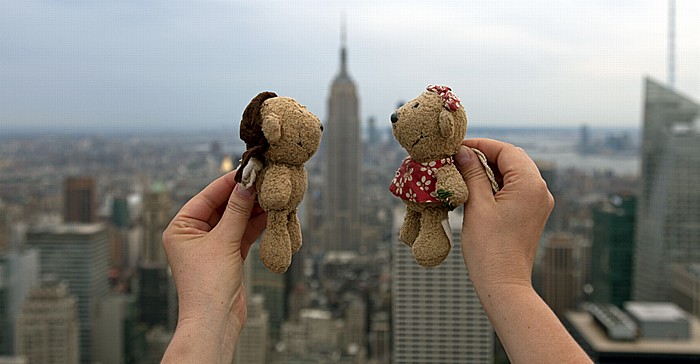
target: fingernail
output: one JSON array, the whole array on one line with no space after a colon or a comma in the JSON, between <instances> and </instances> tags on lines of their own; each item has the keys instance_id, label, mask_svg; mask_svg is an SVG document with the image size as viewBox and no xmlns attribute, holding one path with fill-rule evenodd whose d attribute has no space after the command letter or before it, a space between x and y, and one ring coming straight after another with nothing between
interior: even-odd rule
<instances>
[{"instance_id":1,"label":"fingernail","mask_svg":"<svg viewBox=\"0 0 700 364\"><path fill-rule=\"evenodd\" d=\"M235 189L238 194L243 198L248 198L252 196L253 192L253 187L246 188L242 185L240 184L236 184Z\"/></svg>"},{"instance_id":2,"label":"fingernail","mask_svg":"<svg viewBox=\"0 0 700 364\"><path fill-rule=\"evenodd\" d=\"M471 155L468 150L466 146L461 146L455 156L455 160L458 166L462 166L463 167L467 165L470 161L471 159Z\"/></svg>"}]
</instances>

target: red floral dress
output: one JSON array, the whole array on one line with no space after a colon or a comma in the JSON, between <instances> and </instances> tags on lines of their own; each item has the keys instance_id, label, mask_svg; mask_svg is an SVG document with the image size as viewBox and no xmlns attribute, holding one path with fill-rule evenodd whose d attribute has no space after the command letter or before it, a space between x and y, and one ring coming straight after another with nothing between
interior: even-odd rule
<instances>
[{"instance_id":1,"label":"red floral dress","mask_svg":"<svg viewBox=\"0 0 700 364\"><path fill-rule=\"evenodd\" d=\"M415 161L410 156L405 158L397 172L389 188L394 195L408 201L422 203L441 202L445 202L436 190L437 179L436 178L436 173L438 169L445 165L454 164L453 157L443 158L438 160L421 163Z\"/></svg>"}]
</instances>

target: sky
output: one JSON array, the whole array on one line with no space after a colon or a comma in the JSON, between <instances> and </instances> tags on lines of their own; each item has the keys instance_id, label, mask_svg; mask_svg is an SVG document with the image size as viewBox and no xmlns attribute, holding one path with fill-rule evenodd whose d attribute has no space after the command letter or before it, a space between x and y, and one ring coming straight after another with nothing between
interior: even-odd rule
<instances>
[{"instance_id":1,"label":"sky","mask_svg":"<svg viewBox=\"0 0 700 364\"><path fill-rule=\"evenodd\" d=\"M465 106L471 127L575 127L585 124L595 127L640 127L644 76L665 82L667 78L668 1L664 0L512 1L335 1L113 0L1 0L0 5L0 134L5 130L41 130L74 129L87 131L237 129L243 109L258 92L269 90L296 99L325 121L330 84L339 70L341 18L347 19L348 71L358 87L361 121L375 116L378 125L387 122L398 102L415 98L429 84L449 84ZM676 90L696 100L700 98L700 1L676 0Z\"/></svg>"}]
</instances>

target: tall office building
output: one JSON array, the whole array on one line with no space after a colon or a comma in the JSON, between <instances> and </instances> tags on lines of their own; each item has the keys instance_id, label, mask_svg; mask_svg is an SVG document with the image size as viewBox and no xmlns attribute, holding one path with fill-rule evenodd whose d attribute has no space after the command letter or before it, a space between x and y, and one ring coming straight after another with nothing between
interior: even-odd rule
<instances>
[{"instance_id":1,"label":"tall office building","mask_svg":"<svg viewBox=\"0 0 700 364\"><path fill-rule=\"evenodd\" d=\"M613 195L609 200L592 210L593 220L593 230L591 260L591 283L593 288L591 300L595 302L610 303L622 308L623 302L631 300L634 241L634 226L636 210L636 197Z\"/></svg>"},{"instance_id":2,"label":"tall office building","mask_svg":"<svg viewBox=\"0 0 700 364\"><path fill-rule=\"evenodd\" d=\"M140 258L142 263L160 265L164 267L167 266L167 259L162 244L162 235L172 218L171 214L172 202L169 192L163 183L154 183L148 192L144 195L143 208L143 233L141 257Z\"/></svg>"},{"instance_id":3,"label":"tall office building","mask_svg":"<svg viewBox=\"0 0 700 364\"><path fill-rule=\"evenodd\" d=\"M169 191L163 183L153 183L145 194L143 204L141 254L139 258L138 275L138 285L137 289L139 300L139 309L142 322L146 323L150 326L162 325L166 330L174 330L177 319L177 295L172 274L169 268L162 242L162 236L171 219L172 200Z\"/></svg>"},{"instance_id":4,"label":"tall office building","mask_svg":"<svg viewBox=\"0 0 700 364\"><path fill-rule=\"evenodd\" d=\"M80 333L80 347L81 363L92 363L92 351L93 339L92 334L93 322L98 303L108 294L109 245L107 228L102 224L63 224L49 226L27 232L27 246L39 249L40 259L40 275L53 274L60 280L66 281L71 295L77 298Z\"/></svg>"},{"instance_id":5,"label":"tall office building","mask_svg":"<svg viewBox=\"0 0 700 364\"><path fill-rule=\"evenodd\" d=\"M17 355L25 356L29 363L62 364L77 364L79 360L79 348L78 325L77 303L75 298L69 294L67 284L51 278L51 280L42 281L41 285L33 288L24 303L16 323L16 334L15 349Z\"/></svg>"},{"instance_id":6,"label":"tall office building","mask_svg":"<svg viewBox=\"0 0 700 364\"><path fill-rule=\"evenodd\" d=\"M700 262L700 172L700 104L650 79L646 79L645 88L644 123L642 152L641 189L637 212L633 298L637 300L650 301L666 301L670 299L671 278L670 267L674 264Z\"/></svg>"},{"instance_id":7,"label":"tall office building","mask_svg":"<svg viewBox=\"0 0 700 364\"><path fill-rule=\"evenodd\" d=\"M245 284L249 293L264 295L264 310L269 314L269 325L270 337L275 340L279 338L279 332L284 319L286 302L285 295L285 276L271 272L265 267L261 260L256 258L259 256L259 244L255 244L250 248L249 256L256 259L249 259L246 265L250 265L251 274L246 277L250 277L250 283Z\"/></svg>"},{"instance_id":8,"label":"tall office building","mask_svg":"<svg viewBox=\"0 0 700 364\"><path fill-rule=\"evenodd\" d=\"M560 318L567 310L575 308L582 298L586 262L585 261L585 250L589 247L583 238L564 233L560 233L550 236L544 243L542 290L541 294L543 299Z\"/></svg>"},{"instance_id":9,"label":"tall office building","mask_svg":"<svg viewBox=\"0 0 700 364\"><path fill-rule=\"evenodd\" d=\"M69 177L64 180L64 221L67 223L93 223L97 222L97 206L96 183L94 178L89 176L81 177Z\"/></svg>"},{"instance_id":10,"label":"tall office building","mask_svg":"<svg viewBox=\"0 0 700 364\"><path fill-rule=\"evenodd\" d=\"M0 356L12 354L14 350L14 332L15 320L19 313L22 305L31 288L35 286L39 283L39 251L36 249L23 249L12 247L0 254Z\"/></svg>"},{"instance_id":11,"label":"tall office building","mask_svg":"<svg viewBox=\"0 0 700 364\"><path fill-rule=\"evenodd\" d=\"M493 363L494 333L470 280L462 257L460 240L462 216L456 212L450 213L453 247L447 259L436 268L425 268L417 264L413 258L411 249L398 239L398 232L403 219L403 214L397 211L394 222L392 277L393 308L392 313L393 339L393 360L398 363L489 363Z\"/></svg>"},{"instance_id":12,"label":"tall office building","mask_svg":"<svg viewBox=\"0 0 700 364\"><path fill-rule=\"evenodd\" d=\"M340 54L340 71L332 83L328 103L328 110L323 139L323 155L325 172L323 229L324 233L321 244L323 250L349 250L361 252L360 225L359 197L361 148L360 131L359 104L356 87L347 70L347 55L345 43L343 39Z\"/></svg>"},{"instance_id":13,"label":"tall office building","mask_svg":"<svg viewBox=\"0 0 700 364\"><path fill-rule=\"evenodd\" d=\"M358 349L356 350L366 350L367 344L367 306L360 296L353 296L348 298L347 308L345 310L345 331L344 344L348 347L353 347Z\"/></svg>"},{"instance_id":14,"label":"tall office building","mask_svg":"<svg viewBox=\"0 0 700 364\"><path fill-rule=\"evenodd\" d=\"M172 274L168 267L153 263L142 263L138 269L138 285L136 289L138 293L138 301L140 321L151 327L159 325L168 330L174 330L176 326L178 312L177 293Z\"/></svg>"},{"instance_id":15,"label":"tall office building","mask_svg":"<svg viewBox=\"0 0 700 364\"><path fill-rule=\"evenodd\" d=\"M10 229L9 228L9 218L8 214L7 207L2 199L0 197L0 254L4 250L9 240Z\"/></svg>"},{"instance_id":16,"label":"tall office building","mask_svg":"<svg viewBox=\"0 0 700 364\"><path fill-rule=\"evenodd\" d=\"M247 317L245 327L241 333L235 352L233 363L238 364L264 364L268 362L267 357L269 346L269 316L264 307L264 296L258 294L254 294L249 297L247 305Z\"/></svg>"},{"instance_id":17,"label":"tall office building","mask_svg":"<svg viewBox=\"0 0 700 364\"><path fill-rule=\"evenodd\" d=\"M376 312L372 317L370 326L369 339L370 356L375 364L387 364L392 362L391 349L391 327L389 314L384 311Z\"/></svg>"},{"instance_id":18,"label":"tall office building","mask_svg":"<svg viewBox=\"0 0 700 364\"><path fill-rule=\"evenodd\" d=\"M131 295L111 294L102 299L99 305L98 313L95 319L95 347L94 357L95 361L104 364L140 363L145 359L146 347L146 341L145 337L146 329L145 325L138 322L138 308L136 296Z\"/></svg>"}]
</instances>

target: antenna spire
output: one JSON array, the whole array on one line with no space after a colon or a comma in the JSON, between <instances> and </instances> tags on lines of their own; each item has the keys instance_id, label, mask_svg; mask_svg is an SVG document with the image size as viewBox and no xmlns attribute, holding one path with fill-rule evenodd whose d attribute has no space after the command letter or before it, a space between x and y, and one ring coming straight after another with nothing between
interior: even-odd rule
<instances>
[{"instance_id":1,"label":"antenna spire","mask_svg":"<svg viewBox=\"0 0 700 364\"><path fill-rule=\"evenodd\" d=\"M675 0L669 0L668 27L668 75L667 73L668 81L668 85L671 89L675 89Z\"/></svg>"},{"instance_id":2,"label":"antenna spire","mask_svg":"<svg viewBox=\"0 0 700 364\"><path fill-rule=\"evenodd\" d=\"M344 10L341 14L341 74L346 74L347 72L346 70L347 56L346 52L347 34L346 14Z\"/></svg>"}]
</instances>

